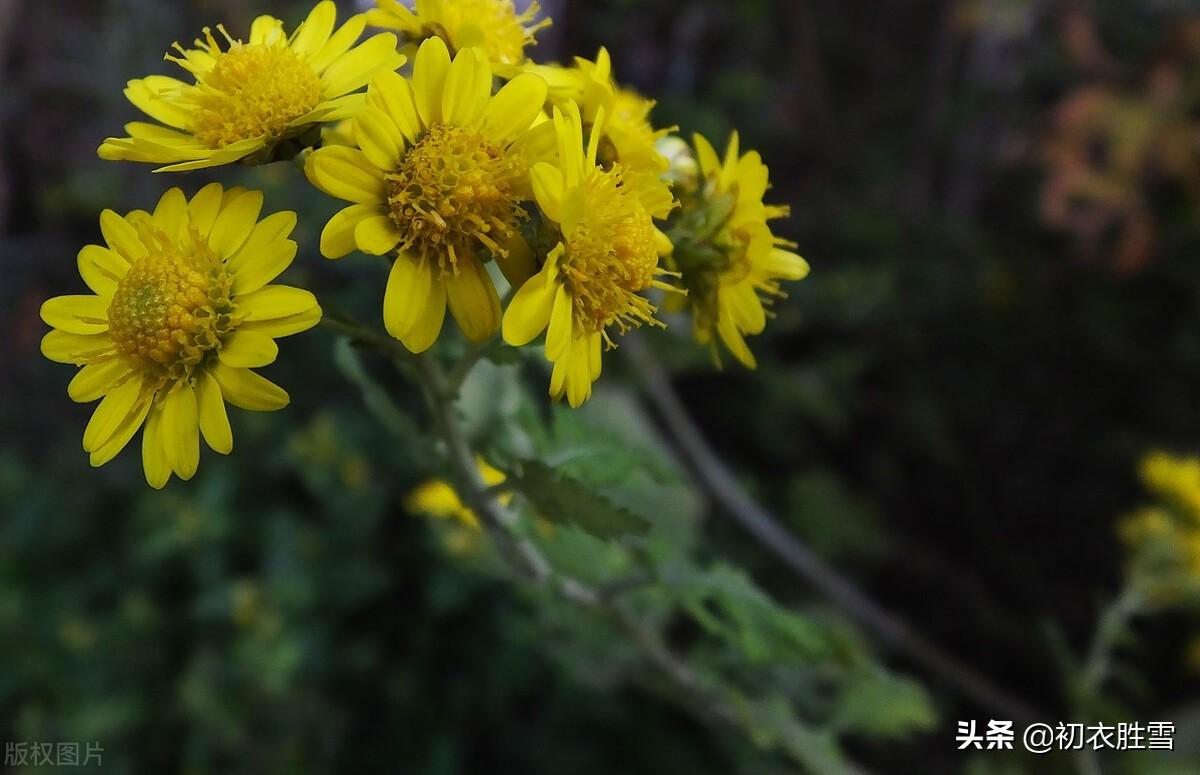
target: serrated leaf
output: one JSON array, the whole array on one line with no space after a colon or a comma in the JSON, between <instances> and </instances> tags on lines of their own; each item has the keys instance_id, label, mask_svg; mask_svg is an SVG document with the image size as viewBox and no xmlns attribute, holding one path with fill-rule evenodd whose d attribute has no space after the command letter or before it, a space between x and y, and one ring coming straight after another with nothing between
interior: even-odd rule
<instances>
[{"instance_id":1,"label":"serrated leaf","mask_svg":"<svg viewBox=\"0 0 1200 775\"><path fill-rule=\"evenodd\" d=\"M527 461L522 464L520 475L508 480L530 503L539 516L552 523L571 524L597 537L609 539L627 535L644 535L650 529L650 523L642 517L614 504L605 497L576 480L558 473L539 461Z\"/></svg>"}]
</instances>

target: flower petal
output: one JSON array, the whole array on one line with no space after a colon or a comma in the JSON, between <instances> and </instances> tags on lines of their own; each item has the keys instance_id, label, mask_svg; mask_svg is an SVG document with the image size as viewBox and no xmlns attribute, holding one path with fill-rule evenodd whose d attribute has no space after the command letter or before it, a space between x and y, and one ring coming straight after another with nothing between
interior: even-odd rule
<instances>
[{"instance_id":1,"label":"flower petal","mask_svg":"<svg viewBox=\"0 0 1200 775\"><path fill-rule=\"evenodd\" d=\"M80 334L96 334L106 332L109 327L107 310L110 300L100 296L88 295L68 295L52 298L43 303L40 312L42 320L52 327L69 333Z\"/></svg>"},{"instance_id":2,"label":"flower petal","mask_svg":"<svg viewBox=\"0 0 1200 775\"><path fill-rule=\"evenodd\" d=\"M167 459L175 473L183 480L190 480L197 470L199 461L199 432L197 402L194 389L186 383L182 383L164 397L162 404L162 424L161 429L163 444Z\"/></svg>"},{"instance_id":3,"label":"flower petal","mask_svg":"<svg viewBox=\"0 0 1200 775\"><path fill-rule=\"evenodd\" d=\"M245 242L255 227L263 205L264 195L259 191L245 191L231 199L221 210L214 223L208 239L209 246L219 257L232 257Z\"/></svg>"},{"instance_id":4,"label":"flower petal","mask_svg":"<svg viewBox=\"0 0 1200 775\"><path fill-rule=\"evenodd\" d=\"M557 361L564 356L574 339L573 324L573 303L569 293L564 285L558 285L549 324L545 347L545 353L547 358L552 361Z\"/></svg>"},{"instance_id":5,"label":"flower petal","mask_svg":"<svg viewBox=\"0 0 1200 775\"><path fill-rule=\"evenodd\" d=\"M225 455L232 451L233 443L232 432L220 386L210 373L203 371L197 379L196 387L199 427L205 441L215 452Z\"/></svg>"},{"instance_id":6,"label":"flower petal","mask_svg":"<svg viewBox=\"0 0 1200 775\"><path fill-rule=\"evenodd\" d=\"M41 351L44 356L53 362L81 365L102 357L111 356L115 351L115 344L107 333L84 335L71 333L56 329L46 334L41 341Z\"/></svg>"},{"instance_id":7,"label":"flower petal","mask_svg":"<svg viewBox=\"0 0 1200 775\"><path fill-rule=\"evenodd\" d=\"M305 167L306 175L313 185L328 195L354 203L381 203L386 201L386 187L381 170L371 163L362 150L341 146L330 146L316 150L308 157Z\"/></svg>"},{"instance_id":8,"label":"flower petal","mask_svg":"<svg viewBox=\"0 0 1200 775\"><path fill-rule=\"evenodd\" d=\"M240 262L234 271L232 291L235 295L242 296L261 289L281 274L291 264L297 253L297 244L290 240L282 240L252 251L243 251L248 257Z\"/></svg>"},{"instance_id":9,"label":"flower petal","mask_svg":"<svg viewBox=\"0 0 1200 775\"><path fill-rule=\"evenodd\" d=\"M383 303L383 316L385 328L392 337L402 341L405 336L413 327L421 316L430 299L432 284L432 273L428 264L405 255L400 255L394 260L386 286Z\"/></svg>"},{"instance_id":10,"label":"flower petal","mask_svg":"<svg viewBox=\"0 0 1200 775\"><path fill-rule=\"evenodd\" d=\"M153 407L148 414L143 434L142 456L145 476L149 485L156 489L162 489L170 478L171 472L171 467L166 454L162 431L162 407L160 403Z\"/></svg>"},{"instance_id":11,"label":"flower petal","mask_svg":"<svg viewBox=\"0 0 1200 775\"><path fill-rule=\"evenodd\" d=\"M545 81L540 77L531 73L522 73L503 86L491 100L483 114L482 123L489 136L495 141L502 144L516 137L530 128L538 114L542 111L547 95L547 86Z\"/></svg>"},{"instance_id":12,"label":"flower petal","mask_svg":"<svg viewBox=\"0 0 1200 775\"><path fill-rule=\"evenodd\" d=\"M411 329L401 338L401 342L412 352L417 353L424 352L435 342L443 325L446 309L446 283L440 278L434 278L430 295Z\"/></svg>"},{"instance_id":13,"label":"flower petal","mask_svg":"<svg viewBox=\"0 0 1200 775\"><path fill-rule=\"evenodd\" d=\"M298 28L290 45L293 52L302 56L307 57L321 50L327 43L333 30L336 19L336 7L332 0L322 0L311 11L308 17Z\"/></svg>"},{"instance_id":14,"label":"flower petal","mask_svg":"<svg viewBox=\"0 0 1200 775\"><path fill-rule=\"evenodd\" d=\"M396 36L391 33L380 33L370 38L335 61L321 74L323 96L330 98L342 96L365 86L379 70L396 70L404 61L403 56L396 52L397 44Z\"/></svg>"},{"instance_id":15,"label":"flower petal","mask_svg":"<svg viewBox=\"0 0 1200 775\"><path fill-rule=\"evenodd\" d=\"M305 331L318 324L322 317L322 309L317 306L300 313L270 320L255 321L243 323L241 330L248 331L255 331L274 338L281 338Z\"/></svg>"},{"instance_id":16,"label":"flower petal","mask_svg":"<svg viewBox=\"0 0 1200 775\"><path fill-rule=\"evenodd\" d=\"M564 181L562 173L558 168L548 162L539 162L531 169L531 182L537 203L547 217L556 223L562 224L562 203L564 196Z\"/></svg>"},{"instance_id":17,"label":"flower petal","mask_svg":"<svg viewBox=\"0 0 1200 775\"><path fill-rule=\"evenodd\" d=\"M189 204L189 214L192 225L202 238L207 238L220 211L225 189L218 183L210 183L202 188L192 199Z\"/></svg>"},{"instance_id":18,"label":"flower petal","mask_svg":"<svg viewBox=\"0 0 1200 775\"><path fill-rule=\"evenodd\" d=\"M108 393L95 409L85 429L83 436L83 450L91 453L109 440L136 405L142 396L143 382L140 377L133 377Z\"/></svg>"},{"instance_id":19,"label":"flower petal","mask_svg":"<svg viewBox=\"0 0 1200 775\"><path fill-rule=\"evenodd\" d=\"M307 290L281 285L272 285L238 298L238 310L244 314L244 321L272 320L306 312L318 305L315 296Z\"/></svg>"},{"instance_id":20,"label":"flower petal","mask_svg":"<svg viewBox=\"0 0 1200 775\"><path fill-rule=\"evenodd\" d=\"M180 106L177 101L169 98L188 88L184 82L165 76L147 76L149 77L129 81L124 92L125 96L133 105L152 118L169 126L186 129L192 119L189 112Z\"/></svg>"},{"instance_id":21,"label":"flower petal","mask_svg":"<svg viewBox=\"0 0 1200 775\"><path fill-rule=\"evenodd\" d=\"M124 258L110 249L94 245L87 245L78 253L77 260L80 276L92 291L103 296L111 296L115 291L119 280L124 276L130 265Z\"/></svg>"},{"instance_id":22,"label":"flower petal","mask_svg":"<svg viewBox=\"0 0 1200 775\"><path fill-rule=\"evenodd\" d=\"M148 251L141 241L136 229L125 219L110 209L106 209L101 213L100 220L101 231L107 244L130 262L147 255Z\"/></svg>"},{"instance_id":23,"label":"flower petal","mask_svg":"<svg viewBox=\"0 0 1200 775\"><path fill-rule=\"evenodd\" d=\"M156 227L172 238L178 239L186 235L189 222L188 213L188 203L182 191L177 188L171 188L161 197L154 210L152 218Z\"/></svg>"},{"instance_id":24,"label":"flower petal","mask_svg":"<svg viewBox=\"0 0 1200 775\"><path fill-rule=\"evenodd\" d=\"M488 63L481 50L474 48L459 49L448 71L442 95L441 107L443 120L452 126L469 126L479 118L488 105L491 94L492 76Z\"/></svg>"},{"instance_id":25,"label":"flower petal","mask_svg":"<svg viewBox=\"0 0 1200 775\"><path fill-rule=\"evenodd\" d=\"M260 375L248 369L231 367L219 362L213 368L211 373L216 380L226 401L237 407L254 411L274 411L284 408L290 400L286 391Z\"/></svg>"},{"instance_id":26,"label":"flower petal","mask_svg":"<svg viewBox=\"0 0 1200 775\"><path fill-rule=\"evenodd\" d=\"M415 59L413 71L413 84L415 103L423 123L427 127L442 121L442 96L447 75L451 65L449 53L445 43L441 38L435 36L425 40L421 45Z\"/></svg>"},{"instance_id":27,"label":"flower petal","mask_svg":"<svg viewBox=\"0 0 1200 775\"><path fill-rule=\"evenodd\" d=\"M111 460L125 448L144 422L153 402L153 393L145 391L142 395L104 443L99 445L90 453L89 462L94 467L102 466Z\"/></svg>"},{"instance_id":28,"label":"flower petal","mask_svg":"<svg viewBox=\"0 0 1200 775\"><path fill-rule=\"evenodd\" d=\"M369 160L376 166L383 170L393 170L399 167L403 152L404 140L399 128L385 112L373 106L367 106L354 118L354 132L357 143Z\"/></svg>"},{"instance_id":29,"label":"flower petal","mask_svg":"<svg viewBox=\"0 0 1200 775\"><path fill-rule=\"evenodd\" d=\"M509 303L503 319L503 337L505 342L513 346L521 346L535 339L548 326L554 305L558 285L549 280L548 271L544 269L521 286Z\"/></svg>"},{"instance_id":30,"label":"flower petal","mask_svg":"<svg viewBox=\"0 0 1200 775\"><path fill-rule=\"evenodd\" d=\"M365 15L358 14L349 18L328 40L320 50L309 56L308 61L310 67L319 74L323 72L350 49L359 39L366 25Z\"/></svg>"},{"instance_id":31,"label":"flower petal","mask_svg":"<svg viewBox=\"0 0 1200 775\"><path fill-rule=\"evenodd\" d=\"M377 74L368 89L367 102L388 115L409 143L415 142L422 135L423 127L414 100L413 88L407 79L395 72L389 71Z\"/></svg>"},{"instance_id":32,"label":"flower petal","mask_svg":"<svg viewBox=\"0 0 1200 775\"><path fill-rule=\"evenodd\" d=\"M484 266L476 260L470 259L459 262L459 274L446 277L447 302L451 313L468 339L477 343L486 341L500 328L501 320L500 300L494 285Z\"/></svg>"},{"instance_id":33,"label":"flower petal","mask_svg":"<svg viewBox=\"0 0 1200 775\"><path fill-rule=\"evenodd\" d=\"M378 204L354 204L341 210L332 217L323 229L320 240L320 249L323 256L332 259L340 258L356 250L355 231L359 223L365 219L385 212Z\"/></svg>"},{"instance_id":34,"label":"flower petal","mask_svg":"<svg viewBox=\"0 0 1200 775\"><path fill-rule=\"evenodd\" d=\"M78 403L89 403L102 397L116 384L129 375L129 366L118 358L107 362L84 365L76 374L68 385L68 394L72 400Z\"/></svg>"},{"instance_id":35,"label":"flower petal","mask_svg":"<svg viewBox=\"0 0 1200 775\"><path fill-rule=\"evenodd\" d=\"M221 362L234 368L251 368L265 366L275 361L278 355L278 347L272 338L262 333L250 330L238 329L228 336L223 343L218 356Z\"/></svg>"},{"instance_id":36,"label":"flower petal","mask_svg":"<svg viewBox=\"0 0 1200 775\"><path fill-rule=\"evenodd\" d=\"M395 225L390 215L372 215L358 222L354 232L355 242L360 251L372 255L385 255L390 251L401 241L403 234Z\"/></svg>"}]
</instances>

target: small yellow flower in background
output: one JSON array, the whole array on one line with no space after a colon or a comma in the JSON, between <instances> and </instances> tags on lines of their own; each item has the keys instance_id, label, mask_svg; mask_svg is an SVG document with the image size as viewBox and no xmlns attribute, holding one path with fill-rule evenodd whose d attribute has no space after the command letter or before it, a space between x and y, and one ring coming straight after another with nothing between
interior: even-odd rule
<instances>
[{"instance_id":1,"label":"small yellow flower in background","mask_svg":"<svg viewBox=\"0 0 1200 775\"><path fill-rule=\"evenodd\" d=\"M671 264L681 275L687 298L675 302L675 307L686 307L692 315L695 338L702 344L714 348L718 337L739 362L752 369L757 364L743 337L763 332L771 297L783 297L780 280L798 281L810 272L807 262L789 249L795 246L773 234L768 221L788 215L788 207L764 205L763 197L769 186L768 170L757 151L740 155L737 132L732 134L723 163L704 136L693 136L701 174L696 191L680 195L683 206L680 219L700 219L694 226L697 232L677 239Z\"/></svg>"},{"instance_id":2,"label":"small yellow flower in background","mask_svg":"<svg viewBox=\"0 0 1200 775\"><path fill-rule=\"evenodd\" d=\"M357 148L329 147L312 152L305 165L308 179L326 194L354 203L331 218L321 235L321 252L334 259L356 250L380 256L397 251L384 296L383 315L386 330L414 353L428 349L440 334L447 306L468 339L483 342L500 328L500 299L483 263L494 257L514 283L533 273L533 259L518 227L527 214L521 203L530 198L529 153L523 144L545 101L546 83L534 75L520 74L492 96L492 70L479 48L464 49L452 60L440 37L422 43L415 60L411 81L395 73L382 73L368 87L367 104L353 122Z\"/></svg>"},{"instance_id":3,"label":"small yellow flower in background","mask_svg":"<svg viewBox=\"0 0 1200 775\"><path fill-rule=\"evenodd\" d=\"M368 22L374 26L401 31L410 40L417 43L432 37L441 38L454 53L469 47L477 47L484 51L497 74L507 78L516 73L511 69L525 61L524 48L536 44L535 33L551 24L551 19L536 20L541 8L537 2L531 2L523 13L517 13L513 0L416 0L415 9L411 10L396 0L377 0L377 8L367 12Z\"/></svg>"},{"instance_id":4,"label":"small yellow flower in background","mask_svg":"<svg viewBox=\"0 0 1200 775\"><path fill-rule=\"evenodd\" d=\"M552 105L566 112L570 103L578 104L585 126L593 125L601 111L604 117L597 157L598 164L607 169L614 162L620 164L627 179L639 174L660 178L668 169L668 161L657 149L657 142L673 129L654 129L649 117L655 103L632 90L621 86L614 79L610 57L607 49L601 48L595 61L577 57L574 66L568 68L555 65L527 65L526 70L542 76L549 84L549 95ZM671 203L668 190L662 189L668 200L661 205L669 207Z\"/></svg>"},{"instance_id":5,"label":"small yellow flower in background","mask_svg":"<svg viewBox=\"0 0 1200 775\"><path fill-rule=\"evenodd\" d=\"M1163 452L1152 452L1143 459L1139 468L1139 474L1144 484L1150 491L1182 509L1192 519L1200 524L1200 457L1175 457Z\"/></svg>"},{"instance_id":6,"label":"small yellow flower in background","mask_svg":"<svg viewBox=\"0 0 1200 775\"><path fill-rule=\"evenodd\" d=\"M578 407L591 396L592 384L601 374L601 343L614 346L607 329L615 325L620 333L644 323L663 325L654 318L656 308L640 293L652 287L673 289L655 278L662 273L658 256L670 250L669 240L654 226L652 217L663 217L673 204L664 182L639 178L639 185L630 185L618 163L605 170L596 164L605 115L602 109L593 124L585 153L582 122L578 108L572 103L566 116L555 107L553 118L559 154L558 166L539 161L532 170L533 193L545 218L557 227L560 238L538 273L520 287L504 315L503 339L514 347L526 344L546 330L545 356L554 364L549 393L556 399L566 394L571 407Z\"/></svg>"},{"instance_id":7,"label":"small yellow flower in background","mask_svg":"<svg viewBox=\"0 0 1200 775\"><path fill-rule=\"evenodd\" d=\"M301 134L316 124L350 118L362 103L360 91L378 71L396 70L405 60L396 50L397 38L391 33L378 34L356 47L365 26L365 16L356 15L335 31L336 5L329 0L321 1L289 38L280 19L262 15L252 23L248 43L232 39L220 24L217 29L228 44L224 51L208 27L190 50L174 44L179 56L166 56L194 77L194 85L168 76L151 76L129 82L125 94L132 103L158 123L134 122L125 126L130 137L106 139L98 151L101 158L163 164L159 171L181 171L231 163L270 151L279 142Z\"/></svg>"},{"instance_id":8,"label":"small yellow flower in background","mask_svg":"<svg viewBox=\"0 0 1200 775\"><path fill-rule=\"evenodd\" d=\"M99 220L106 246L88 245L78 254L79 273L94 294L51 298L41 308L42 319L54 329L42 339L41 351L49 360L82 366L67 388L71 398L80 403L101 400L84 432L83 445L93 466L103 465L119 453L143 425L143 464L148 483L159 489L173 474L190 480L199 465L199 435L219 454L231 452L233 440L224 402L249 410L272 411L288 405L287 392L250 369L273 363L279 351L274 339L305 331L320 322L321 310L310 291L268 284L291 264L298 246L289 237L296 223L296 213L280 212L259 220L264 195L238 188L226 190L214 182L188 200L177 187L166 192L152 213L137 210L123 217L107 209Z\"/></svg>"},{"instance_id":9,"label":"small yellow flower in background","mask_svg":"<svg viewBox=\"0 0 1200 775\"><path fill-rule=\"evenodd\" d=\"M407 502L407 508L413 512L440 519L455 519L465 526L475 530L480 530L480 524L475 513L462 502L454 488L445 480L433 479L424 483L411 493ZM476 457L476 465L485 483L490 487L503 483L506 479L505 474L489 464L481 457ZM506 492L497 498L503 505L511 501L511 494Z\"/></svg>"}]
</instances>

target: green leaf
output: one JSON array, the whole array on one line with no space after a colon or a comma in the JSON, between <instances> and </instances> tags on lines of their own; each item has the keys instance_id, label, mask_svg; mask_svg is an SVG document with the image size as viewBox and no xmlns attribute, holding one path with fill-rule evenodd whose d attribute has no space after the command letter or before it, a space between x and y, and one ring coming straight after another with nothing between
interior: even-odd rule
<instances>
[{"instance_id":1,"label":"green leaf","mask_svg":"<svg viewBox=\"0 0 1200 775\"><path fill-rule=\"evenodd\" d=\"M816 775L857 775L858 769L845 759L833 734L826 730L813 728L797 718L789 702L782 695L752 701L736 696L731 698L744 728L756 744L765 748L780 750Z\"/></svg>"},{"instance_id":2,"label":"green leaf","mask_svg":"<svg viewBox=\"0 0 1200 775\"><path fill-rule=\"evenodd\" d=\"M853 677L841 697L835 725L841 730L861 732L874 737L899 738L917 732L931 730L938 720L926 690L913 680L893 675L880 670L871 670Z\"/></svg>"},{"instance_id":3,"label":"green leaf","mask_svg":"<svg viewBox=\"0 0 1200 775\"><path fill-rule=\"evenodd\" d=\"M640 516L613 503L576 480L565 476L537 461L526 461L522 465L520 474L508 480L530 503L539 516L552 523L572 524L597 537L609 539L627 535L645 535L651 524Z\"/></svg>"}]
</instances>

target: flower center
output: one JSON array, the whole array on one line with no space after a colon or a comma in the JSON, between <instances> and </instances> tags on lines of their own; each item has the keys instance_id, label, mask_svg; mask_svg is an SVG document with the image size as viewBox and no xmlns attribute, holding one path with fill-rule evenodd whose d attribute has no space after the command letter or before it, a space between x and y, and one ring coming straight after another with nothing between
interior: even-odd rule
<instances>
[{"instance_id":1,"label":"flower center","mask_svg":"<svg viewBox=\"0 0 1200 775\"><path fill-rule=\"evenodd\" d=\"M620 168L615 166L612 170L594 175L584 185L582 219L565 241L565 252L560 262L560 270L574 302L575 322L588 332L595 333L614 323L623 331L652 320L655 309L648 300L636 294L652 284L658 263L653 223L650 216L640 202L622 186Z\"/></svg>"},{"instance_id":2,"label":"flower center","mask_svg":"<svg viewBox=\"0 0 1200 775\"><path fill-rule=\"evenodd\" d=\"M524 47L534 43L534 33L548 25L549 21L543 20L526 27L526 23L532 22L539 10L538 3L531 3L527 10L518 15L512 0L458 0L445 5L445 27L452 31L455 40L447 42L455 48L477 46L483 48L491 61L512 65L520 64L524 59Z\"/></svg>"},{"instance_id":3,"label":"flower center","mask_svg":"<svg viewBox=\"0 0 1200 775\"><path fill-rule=\"evenodd\" d=\"M148 255L135 261L119 283L108 310L110 334L122 356L138 366L158 372L168 381L188 377L219 344L232 327L231 313L234 309L229 297L231 280L219 258L198 238L190 238L183 244L175 244L165 234L157 233L142 241L153 248Z\"/></svg>"},{"instance_id":4,"label":"flower center","mask_svg":"<svg viewBox=\"0 0 1200 775\"><path fill-rule=\"evenodd\" d=\"M504 245L517 231L519 220L525 217L516 188L521 176L519 160L496 146L477 130L435 124L406 155L400 167L386 176L391 219L403 236L399 246L400 251L429 262L443 272L457 273L457 261L474 255L480 243L492 253L506 255Z\"/></svg>"},{"instance_id":5,"label":"flower center","mask_svg":"<svg viewBox=\"0 0 1200 775\"><path fill-rule=\"evenodd\" d=\"M276 140L287 135L290 122L315 109L321 100L321 80L303 58L284 45L266 44L235 44L228 51L218 54L216 63L205 76L195 95L196 107L191 132L208 148L223 148L238 141L265 136Z\"/></svg>"}]
</instances>

